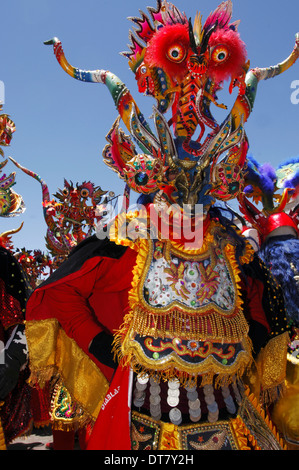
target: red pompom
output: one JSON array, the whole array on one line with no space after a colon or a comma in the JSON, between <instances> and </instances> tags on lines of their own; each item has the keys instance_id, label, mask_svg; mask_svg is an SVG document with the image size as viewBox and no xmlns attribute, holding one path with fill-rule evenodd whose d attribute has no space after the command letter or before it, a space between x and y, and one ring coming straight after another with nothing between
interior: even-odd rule
<instances>
[{"instance_id":1,"label":"red pompom","mask_svg":"<svg viewBox=\"0 0 299 470\"><path fill-rule=\"evenodd\" d=\"M187 71L187 59L190 52L190 45L188 25L186 24L174 24L163 27L153 36L148 45L145 56L144 61L149 67L160 67L174 80L179 80L184 76Z\"/></svg>"},{"instance_id":2,"label":"red pompom","mask_svg":"<svg viewBox=\"0 0 299 470\"><path fill-rule=\"evenodd\" d=\"M210 58L207 74L211 76L213 80L218 83L241 74L243 65L245 64L247 55L245 43L240 38L239 33L231 29L223 30L219 29L211 35L209 40Z\"/></svg>"}]
</instances>

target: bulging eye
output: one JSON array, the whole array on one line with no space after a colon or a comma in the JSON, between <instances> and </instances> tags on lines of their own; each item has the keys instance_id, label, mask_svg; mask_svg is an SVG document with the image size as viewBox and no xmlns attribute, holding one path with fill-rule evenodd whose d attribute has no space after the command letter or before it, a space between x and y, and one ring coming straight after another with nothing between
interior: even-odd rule
<instances>
[{"instance_id":1,"label":"bulging eye","mask_svg":"<svg viewBox=\"0 0 299 470\"><path fill-rule=\"evenodd\" d=\"M145 74L147 71L147 67L143 65L143 66L140 67L140 72L141 74Z\"/></svg>"},{"instance_id":2,"label":"bulging eye","mask_svg":"<svg viewBox=\"0 0 299 470\"><path fill-rule=\"evenodd\" d=\"M65 187L62 191L62 192L64 196L68 196L69 194L69 190L66 188Z\"/></svg>"},{"instance_id":3,"label":"bulging eye","mask_svg":"<svg viewBox=\"0 0 299 470\"><path fill-rule=\"evenodd\" d=\"M81 195L83 198L87 198L89 195L89 191L86 189L82 189L81 191Z\"/></svg>"},{"instance_id":4,"label":"bulging eye","mask_svg":"<svg viewBox=\"0 0 299 470\"><path fill-rule=\"evenodd\" d=\"M216 46L212 53L212 60L213 60L218 63L221 63L225 61L228 57L229 53L228 49L224 46Z\"/></svg>"},{"instance_id":5,"label":"bulging eye","mask_svg":"<svg viewBox=\"0 0 299 470\"><path fill-rule=\"evenodd\" d=\"M147 184L149 178L147 174L145 172L141 172L136 174L134 180L135 178L135 183L139 186L143 186Z\"/></svg>"},{"instance_id":6,"label":"bulging eye","mask_svg":"<svg viewBox=\"0 0 299 470\"><path fill-rule=\"evenodd\" d=\"M180 63L181 62L186 58L186 52L185 48L181 45L179 44L177 44L172 46L168 49L167 54L168 58L173 61L176 62Z\"/></svg>"}]
</instances>

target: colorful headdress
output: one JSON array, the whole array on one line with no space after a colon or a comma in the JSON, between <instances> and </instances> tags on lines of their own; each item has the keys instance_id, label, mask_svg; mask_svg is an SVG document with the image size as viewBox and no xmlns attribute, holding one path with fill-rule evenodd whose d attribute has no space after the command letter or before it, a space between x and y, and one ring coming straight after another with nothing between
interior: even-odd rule
<instances>
[{"instance_id":1,"label":"colorful headdress","mask_svg":"<svg viewBox=\"0 0 299 470\"><path fill-rule=\"evenodd\" d=\"M276 171L270 163L260 164L253 156L248 156L247 161L247 172L245 178L245 186L244 191L239 197L240 208L247 221L257 230L263 243L269 235L277 229L283 227L290 227L299 237L299 208L298 204L299 184L299 157L295 158L289 159L279 165Z\"/></svg>"},{"instance_id":2,"label":"colorful headdress","mask_svg":"<svg viewBox=\"0 0 299 470\"><path fill-rule=\"evenodd\" d=\"M299 181L299 157L289 159L282 163L275 170L270 163L261 164L250 155L247 160L248 172L245 179L245 189L243 194L239 196L240 209L248 223L257 231L260 243L259 248L259 255L282 288L284 295L287 317L290 323L299 326L298 302L299 296L299 285L298 281L299 269L299 203L298 199Z\"/></svg>"},{"instance_id":3,"label":"colorful headdress","mask_svg":"<svg viewBox=\"0 0 299 470\"><path fill-rule=\"evenodd\" d=\"M202 204L206 212L216 200L229 200L241 193L244 185L244 164L248 146L244 125L251 113L259 81L276 75L286 70L297 60L299 53L299 40L297 36L294 50L286 60L274 67L249 70L245 46L238 33L238 22L232 22L232 0L223 1L208 17L204 24L199 13L193 23L170 2L158 0L156 8L148 8L148 14L141 12L141 16L130 18L135 27L130 33L129 51L121 53L128 59L130 68L135 74L140 92L156 99L153 116L156 133L152 131L124 83L111 72L104 70L85 71L72 66L67 62L59 39L55 38L45 43L53 45L57 60L67 73L78 80L104 84L108 87L120 115L131 136L127 136L120 130L118 118L107 136L108 144L104 151L104 161L124 179L128 187L140 193L156 195L163 193L166 204ZM238 95L231 110L220 125L213 116L210 109L212 104L224 108L218 101L217 95L225 80L230 80L229 91L238 86ZM199 137L194 139L195 133L199 130ZM168 111L171 117L166 117Z\"/></svg>"}]
</instances>

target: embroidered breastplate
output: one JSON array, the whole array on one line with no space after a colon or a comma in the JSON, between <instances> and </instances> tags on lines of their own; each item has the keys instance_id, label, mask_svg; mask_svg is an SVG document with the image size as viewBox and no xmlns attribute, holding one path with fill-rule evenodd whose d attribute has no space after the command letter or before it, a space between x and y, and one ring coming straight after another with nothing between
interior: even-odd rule
<instances>
[{"instance_id":1,"label":"embroidered breastplate","mask_svg":"<svg viewBox=\"0 0 299 470\"><path fill-rule=\"evenodd\" d=\"M250 348L247 340L248 326L243 314L239 288L239 272L235 258L235 247L227 241L217 243L213 231L206 235L201 249L186 252L182 246L166 241L144 239L138 241L138 253L133 282L129 297L130 313L126 316L123 327L116 337L116 343L123 359L127 361L136 372L158 373L166 378L177 377L187 379L192 375L228 377L243 371L251 359Z\"/></svg>"}]
</instances>

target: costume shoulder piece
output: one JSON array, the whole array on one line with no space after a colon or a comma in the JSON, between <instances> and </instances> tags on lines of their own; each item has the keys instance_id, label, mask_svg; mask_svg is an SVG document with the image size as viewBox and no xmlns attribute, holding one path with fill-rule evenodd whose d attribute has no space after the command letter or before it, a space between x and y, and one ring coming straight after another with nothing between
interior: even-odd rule
<instances>
[{"instance_id":1,"label":"costume shoulder piece","mask_svg":"<svg viewBox=\"0 0 299 470\"><path fill-rule=\"evenodd\" d=\"M117 245L112 241L107 238L101 240L94 235L87 238L74 248L61 266L46 280L38 287L38 289L47 287L55 282L65 281L68 276L73 276L80 275L80 271L84 265L88 271L88 265L93 267L95 263L99 262L99 259L105 257L113 259L118 259L123 255L127 248L123 246Z\"/></svg>"}]
</instances>

